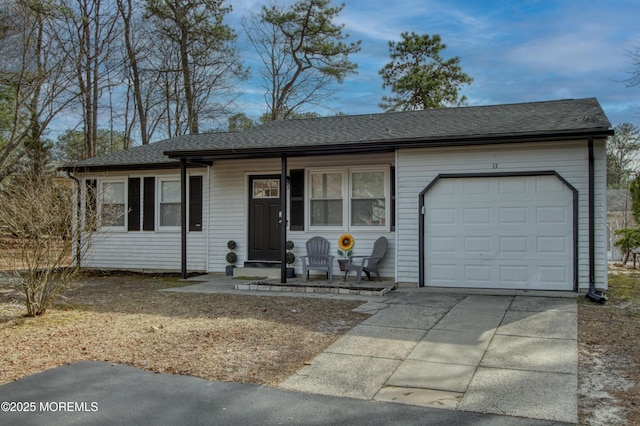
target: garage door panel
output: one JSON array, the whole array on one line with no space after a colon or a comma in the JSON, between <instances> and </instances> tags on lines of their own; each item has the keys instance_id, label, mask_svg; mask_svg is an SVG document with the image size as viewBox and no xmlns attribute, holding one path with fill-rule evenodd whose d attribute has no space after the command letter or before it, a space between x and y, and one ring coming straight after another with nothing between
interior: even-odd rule
<instances>
[{"instance_id":1,"label":"garage door panel","mask_svg":"<svg viewBox=\"0 0 640 426\"><path fill-rule=\"evenodd\" d=\"M573 192L554 176L526 176L522 177L505 177L440 179L425 196L425 281L427 285L461 287L482 287L573 290ZM442 182L444 190L438 188Z\"/></svg>"},{"instance_id":2,"label":"garage door panel","mask_svg":"<svg viewBox=\"0 0 640 426\"><path fill-rule=\"evenodd\" d=\"M462 191L463 195L472 197L476 197L486 195L490 193L490 186L489 182L481 180L468 180L462 183Z\"/></svg>"},{"instance_id":3,"label":"garage door panel","mask_svg":"<svg viewBox=\"0 0 640 426\"><path fill-rule=\"evenodd\" d=\"M498 183L498 187L500 195L507 195L511 196L520 195L527 195L529 191L527 187L529 182L525 179L512 178L514 179L503 180Z\"/></svg>"},{"instance_id":4,"label":"garage door panel","mask_svg":"<svg viewBox=\"0 0 640 426\"><path fill-rule=\"evenodd\" d=\"M459 279L456 273L457 265L453 264L440 263L433 266L431 270L430 269L430 274L433 280L442 283L438 285L447 285L445 284L453 285L457 282L459 282Z\"/></svg>"},{"instance_id":5,"label":"garage door panel","mask_svg":"<svg viewBox=\"0 0 640 426\"><path fill-rule=\"evenodd\" d=\"M453 208L433 208L429 210L429 224L435 225L446 224L455 224L456 218L456 210Z\"/></svg>"},{"instance_id":6,"label":"garage door panel","mask_svg":"<svg viewBox=\"0 0 640 426\"><path fill-rule=\"evenodd\" d=\"M544 265L540 265L537 269L537 275L536 277L539 283L546 289L552 289L558 286L563 284L568 278L568 272L567 268L560 266Z\"/></svg>"},{"instance_id":7,"label":"garage door panel","mask_svg":"<svg viewBox=\"0 0 640 426\"><path fill-rule=\"evenodd\" d=\"M498 236L499 242L499 256L518 255L525 255L530 252L529 243L529 238L526 236Z\"/></svg>"},{"instance_id":8,"label":"garage door panel","mask_svg":"<svg viewBox=\"0 0 640 426\"><path fill-rule=\"evenodd\" d=\"M550 207L547 206L543 207L536 207L536 222L540 224L561 224L563 225L567 223L567 209L562 206L558 206Z\"/></svg>"},{"instance_id":9,"label":"garage door panel","mask_svg":"<svg viewBox=\"0 0 640 426\"><path fill-rule=\"evenodd\" d=\"M500 222L504 225L510 225L517 224L519 225L527 223L528 217L528 208L524 207L500 207L499 210L499 218Z\"/></svg>"},{"instance_id":10,"label":"garage door panel","mask_svg":"<svg viewBox=\"0 0 640 426\"><path fill-rule=\"evenodd\" d=\"M499 268L499 279L501 282L508 283L513 286L524 287L528 286L528 283L530 279L529 267L526 265L500 265Z\"/></svg>"},{"instance_id":11,"label":"garage door panel","mask_svg":"<svg viewBox=\"0 0 640 426\"><path fill-rule=\"evenodd\" d=\"M476 224L488 224L492 222L492 209L482 207L484 208L463 208L463 213L462 217L464 221L463 223L471 225Z\"/></svg>"},{"instance_id":12,"label":"garage door panel","mask_svg":"<svg viewBox=\"0 0 640 426\"><path fill-rule=\"evenodd\" d=\"M463 250L465 254L492 254L492 236L475 236L473 237L464 237L463 242Z\"/></svg>"},{"instance_id":13,"label":"garage door panel","mask_svg":"<svg viewBox=\"0 0 640 426\"><path fill-rule=\"evenodd\" d=\"M430 240L429 247L431 247L431 255L441 255L450 256L456 253L456 237L432 237Z\"/></svg>"},{"instance_id":14,"label":"garage door panel","mask_svg":"<svg viewBox=\"0 0 640 426\"><path fill-rule=\"evenodd\" d=\"M465 264L462 270L463 274L462 279L467 282L480 283L484 288L493 281L493 273L491 265Z\"/></svg>"},{"instance_id":15,"label":"garage door panel","mask_svg":"<svg viewBox=\"0 0 640 426\"><path fill-rule=\"evenodd\" d=\"M567 237L559 236L539 236L536 240L536 254L542 254L553 255L555 254L564 255L568 254L569 243Z\"/></svg>"}]
</instances>

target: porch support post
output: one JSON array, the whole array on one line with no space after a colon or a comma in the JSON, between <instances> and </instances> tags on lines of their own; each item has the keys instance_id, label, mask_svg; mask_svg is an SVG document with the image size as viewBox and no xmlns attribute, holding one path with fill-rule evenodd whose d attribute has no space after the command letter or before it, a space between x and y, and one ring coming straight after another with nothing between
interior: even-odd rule
<instances>
[{"instance_id":1,"label":"porch support post","mask_svg":"<svg viewBox=\"0 0 640 426\"><path fill-rule=\"evenodd\" d=\"M187 276L187 172L186 161L185 157L180 159L181 193L181 209L180 213L181 217L181 278L186 280Z\"/></svg>"},{"instance_id":2,"label":"porch support post","mask_svg":"<svg viewBox=\"0 0 640 426\"><path fill-rule=\"evenodd\" d=\"M281 273L281 283L287 283L286 268L286 252L287 230L287 189L286 185L287 171L287 158L286 154L282 154L281 161L280 193L280 204L281 208L280 213L280 251Z\"/></svg>"}]
</instances>

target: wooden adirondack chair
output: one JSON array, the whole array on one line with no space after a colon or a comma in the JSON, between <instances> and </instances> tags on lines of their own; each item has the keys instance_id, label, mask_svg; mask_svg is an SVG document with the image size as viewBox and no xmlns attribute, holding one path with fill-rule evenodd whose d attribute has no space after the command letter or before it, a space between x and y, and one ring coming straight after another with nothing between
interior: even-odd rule
<instances>
[{"instance_id":1,"label":"wooden adirondack chair","mask_svg":"<svg viewBox=\"0 0 640 426\"><path fill-rule=\"evenodd\" d=\"M380 282L381 278L378 270L378 266L385 254L388 247L388 241L385 237L381 237L375 241L372 252L370 256L353 256L349 258L349 263L346 267L344 279L346 282L349 271L356 271L356 283L359 284L361 280L362 273L364 272L369 280L371 280L371 273L375 272ZM354 259L359 259L360 261L354 264Z\"/></svg>"},{"instance_id":2,"label":"wooden adirondack chair","mask_svg":"<svg viewBox=\"0 0 640 426\"><path fill-rule=\"evenodd\" d=\"M307 281L309 273L309 270L322 270L326 271L329 282L332 282L332 270L334 255L329 255L330 249L329 241L322 237L316 236L307 241L306 244L307 256L301 256L303 276L303 282Z\"/></svg>"}]
</instances>

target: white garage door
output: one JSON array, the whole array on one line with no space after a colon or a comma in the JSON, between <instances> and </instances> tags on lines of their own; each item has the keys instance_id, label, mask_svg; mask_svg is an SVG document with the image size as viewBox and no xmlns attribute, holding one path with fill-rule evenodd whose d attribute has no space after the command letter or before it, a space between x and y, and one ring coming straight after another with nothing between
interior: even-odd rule
<instances>
[{"instance_id":1,"label":"white garage door","mask_svg":"<svg viewBox=\"0 0 640 426\"><path fill-rule=\"evenodd\" d=\"M430 286L515 289L573 290L573 192L555 176L508 176L510 177L440 178L427 192L425 198L425 285Z\"/></svg>"}]
</instances>

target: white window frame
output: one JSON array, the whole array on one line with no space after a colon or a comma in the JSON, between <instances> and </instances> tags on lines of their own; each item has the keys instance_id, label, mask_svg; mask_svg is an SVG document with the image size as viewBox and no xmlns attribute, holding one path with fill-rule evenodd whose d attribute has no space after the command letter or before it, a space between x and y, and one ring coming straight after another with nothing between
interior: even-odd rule
<instances>
[{"instance_id":1,"label":"white window frame","mask_svg":"<svg viewBox=\"0 0 640 426\"><path fill-rule=\"evenodd\" d=\"M349 230L379 230L390 231L390 213L391 199L389 179L389 166L382 166L380 167L353 167L348 169L348 183L349 187L348 198L348 220ZM383 185L384 183L383 195L385 210L383 219L384 223L381 225L353 225L351 221L352 215L353 186L352 177L354 173L379 173L383 172Z\"/></svg>"},{"instance_id":2,"label":"white window frame","mask_svg":"<svg viewBox=\"0 0 640 426\"><path fill-rule=\"evenodd\" d=\"M171 181L176 181L180 184L180 175L164 175L162 176L155 176L155 223L154 221L156 231L181 231L181 223L177 226L161 226L161 196L162 182ZM188 173L186 185L187 197L186 213L187 219L187 232L195 232L199 233L203 231L188 231L189 225L188 221L190 212L190 200L188 196L190 189L190 177L199 176L203 178L202 195L202 230L204 230L205 213L205 200L206 195L205 191L206 179L206 175L199 173Z\"/></svg>"},{"instance_id":3,"label":"white window frame","mask_svg":"<svg viewBox=\"0 0 640 426\"><path fill-rule=\"evenodd\" d=\"M128 178L114 179L98 179L98 186L97 215L102 223L102 216L104 188L105 184L123 184L123 203L124 207L123 212L123 225L107 225L101 223L101 227L110 231L119 231L126 232L128 224L128 196L127 198L128 190Z\"/></svg>"},{"instance_id":4,"label":"white window frame","mask_svg":"<svg viewBox=\"0 0 640 426\"><path fill-rule=\"evenodd\" d=\"M156 195L155 199L156 231L180 231L181 227L180 222L177 226L171 225L161 225L161 221L162 213L161 215L162 197L162 186L163 182L178 182L178 185L181 185L180 180L180 176L176 175L168 175L164 176L156 176ZM188 209L188 201L187 203L187 211ZM187 218L188 216L188 210L187 212ZM188 187L187 192L188 194Z\"/></svg>"},{"instance_id":5,"label":"white window frame","mask_svg":"<svg viewBox=\"0 0 640 426\"><path fill-rule=\"evenodd\" d=\"M309 231L377 231L390 232L391 206L390 169L390 165L371 165L367 166L342 167L310 168L306 170L305 207L305 228ZM384 190L385 210L384 225L351 225L352 179L353 172L384 172ZM311 225L311 219L312 212L311 205L312 175L323 173L342 173L342 226L335 226Z\"/></svg>"},{"instance_id":6,"label":"white window frame","mask_svg":"<svg viewBox=\"0 0 640 426\"><path fill-rule=\"evenodd\" d=\"M345 203L345 196L347 188L345 186L345 168L316 168L307 170L307 187L305 204L306 202L306 216L305 220L307 224L307 229L312 230L340 230L345 228L347 218L344 216L345 210L344 201ZM314 200L312 197L312 174L342 174L342 186L341 190L342 196L342 225L312 225L312 201Z\"/></svg>"}]
</instances>

